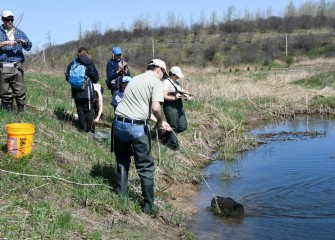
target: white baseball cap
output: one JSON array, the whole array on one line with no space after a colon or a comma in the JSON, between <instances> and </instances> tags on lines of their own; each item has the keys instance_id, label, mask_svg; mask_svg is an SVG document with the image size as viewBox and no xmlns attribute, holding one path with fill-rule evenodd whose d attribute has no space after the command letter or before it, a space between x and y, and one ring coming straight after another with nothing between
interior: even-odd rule
<instances>
[{"instance_id":1,"label":"white baseball cap","mask_svg":"<svg viewBox=\"0 0 335 240\"><path fill-rule=\"evenodd\" d=\"M13 13L11 12L13 11L8 10L4 10L3 12L2 10L2 15L1 13L2 17L6 18L11 16L14 17Z\"/></svg>"},{"instance_id":2,"label":"white baseball cap","mask_svg":"<svg viewBox=\"0 0 335 240\"><path fill-rule=\"evenodd\" d=\"M148 65L154 65L160 67L164 70L164 75L167 75L166 66L165 62L160 59L154 59L150 61Z\"/></svg>"},{"instance_id":3,"label":"white baseball cap","mask_svg":"<svg viewBox=\"0 0 335 240\"><path fill-rule=\"evenodd\" d=\"M177 66L173 66L170 70L171 73L176 75L180 78L184 78L184 75L183 75L181 70L180 67Z\"/></svg>"}]
</instances>

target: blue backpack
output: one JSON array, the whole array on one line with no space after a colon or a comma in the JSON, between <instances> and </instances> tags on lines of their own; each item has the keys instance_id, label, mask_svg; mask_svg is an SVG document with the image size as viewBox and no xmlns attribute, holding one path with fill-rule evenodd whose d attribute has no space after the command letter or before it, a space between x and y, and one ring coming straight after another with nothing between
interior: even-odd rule
<instances>
[{"instance_id":1,"label":"blue backpack","mask_svg":"<svg viewBox=\"0 0 335 240\"><path fill-rule=\"evenodd\" d=\"M75 60L73 60L73 63L69 72L69 75L68 79L70 84L74 89L79 90L83 90L86 88L87 82L86 72L86 68L84 65L80 64Z\"/></svg>"}]
</instances>

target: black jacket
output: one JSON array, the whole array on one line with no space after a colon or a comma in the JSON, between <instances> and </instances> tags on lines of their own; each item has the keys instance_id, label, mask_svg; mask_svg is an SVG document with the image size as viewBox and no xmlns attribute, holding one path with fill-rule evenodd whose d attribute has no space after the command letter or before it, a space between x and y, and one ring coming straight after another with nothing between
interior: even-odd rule
<instances>
[{"instance_id":1,"label":"black jacket","mask_svg":"<svg viewBox=\"0 0 335 240\"><path fill-rule=\"evenodd\" d=\"M93 99L93 94L94 92L92 83L94 83L98 82L99 78L99 74L92 60L84 56L80 56L74 60L78 61L77 62L85 66L86 68L86 75L90 80L84 90L78 90L71 87L72 95L74 99L82 98ZM66 72L66 81L68 81L69 72L73 63L72 61L68 66Z\"/></svg>"}]
</instances>

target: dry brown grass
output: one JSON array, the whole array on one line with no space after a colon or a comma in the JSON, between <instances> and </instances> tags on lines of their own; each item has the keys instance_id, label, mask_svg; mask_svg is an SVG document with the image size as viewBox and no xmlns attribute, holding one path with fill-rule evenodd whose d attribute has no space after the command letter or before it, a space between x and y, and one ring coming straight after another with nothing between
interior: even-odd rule
<instances>
[{"instance_id":1,"label":"dry brown grass","mask_svg":"<svg viewBox=\"0 0 335 240\"><path fill-rule=\"evenodd\" d=\"M302 61L289 68L276 68L274 67L270 70L253 70L247 71L246 67L235 73L225 69L222 74L218 73L215 69L211 68L201 69L195 69L191 67L184 70L186 78L182 83L188 91L195 94L195 98L202 99L206 99L211 96L220 97L231 100L246 99L252 102L254 99L271 98L277 98L277 106L271 106L278 108L289 105L298 110L306 110L309 100L316 96L335 96L335 90L327 86L321 90L309 89L304 88L298 85L289 84L300 79L305 79L311 76L321 73L328 72L334 69L335 63L333 59L325 59L323 58L310 61ZM263 75L264 79L256 81L257 75Z\"/></svg>"}]
</instances>

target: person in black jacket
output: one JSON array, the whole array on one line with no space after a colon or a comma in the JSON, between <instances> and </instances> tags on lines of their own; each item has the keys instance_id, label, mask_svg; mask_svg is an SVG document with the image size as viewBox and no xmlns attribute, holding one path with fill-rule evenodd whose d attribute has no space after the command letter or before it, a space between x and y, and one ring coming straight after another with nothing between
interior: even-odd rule
<instances>
[{"instance_id":1,"label":"person in black jacket","mask_svg":"<svg viewBox=\"0 0 335 240\"><path fill-rule=\"evenodd\" d=\"M71 88L72 96L75 102L77 110L80 126L82 131L86 132L90 132L94 133L95 131L94 121L93 98L94 94L93 83L97 83L99 79L99 74L92 60L88 57L89 55L88 50L81 46L78 50L78 54L76 60L80 64L84 65L86 68L86 73L85 73L89 80L84 90L78 90L72 87ZM69 81L69 74L72 64L73 66L73 61L67 66L66 77L66 81Z\"/></svg>"}]
</instances>

